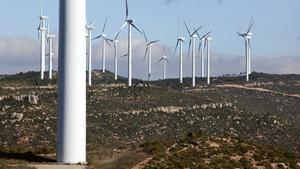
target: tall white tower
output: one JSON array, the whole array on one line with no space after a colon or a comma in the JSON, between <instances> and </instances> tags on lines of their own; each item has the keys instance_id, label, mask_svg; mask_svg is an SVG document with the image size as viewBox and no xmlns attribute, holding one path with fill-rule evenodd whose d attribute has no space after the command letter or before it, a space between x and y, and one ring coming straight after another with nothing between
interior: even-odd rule
<instances>
[{"instance_id":1,"label":"tall white tower","mask_svg":"<svg viewBox=\"0 0 300 169\"><path fill-rule=\"evenodd\" d=\"M48 33L47 37L48 41L48 43L49 47L48 45L49 53L49 79L52 80L53 70L53 58L54 54L53 49L53 40L55 37L56 36Z\"/></svg>"},{"instance_id":2,"label":"tall white tower","mask_svg":"<svg viewBox=\"0 0 300 169\"><path fill-rule=\"evenodd\" d=\"M214 40L209 36L206 38L207 47L206 45L207 49L206 48L207 52L206 50L207 53L207 83L209 86L210 82L210 41Z\"/></svg>"},{"instance_id":3,"label":"tall white tower","mask_svg":"<svg viewBox=\"0 0 300 169\"><path fill-rule=\"evenodd\" d=\"M87 39L88 37L88 42L87 40L88 46L87 44L88 49L87 54L88 52L88 85L91 86L92 84L92 32L95 28L94 24L92 22L90 25L86 25L86 27L88 34Z\"/></svg>"},{"instance_id":4,"label":"tall white tower","mask_svg":"<svg viewBox=\"0 0 300 169\"><path fill-rule=\"evenodd\" d=\"M46 25L46 21L48 18L47 16L43 16L41 12L41 16L39 17L40 21L40 24L38 29L40 37L40 77L43 81L44 78L45 64L46 46L46 32L47 30Z\"/></svg>"},{"instance_id":5,"label":"tall white tower","mask_svg":"<svg viewBox=\"0 0 300 169\"><path fill-rule=\"evenodd\" d=\"M59 3L60 7L59 12L59 20L59 70L58 95L58 111L57 158L57 162L68 164L86 163L86 29L85 25L86 17L86 0L60 0Z\"/></svg>"}]
</instances>

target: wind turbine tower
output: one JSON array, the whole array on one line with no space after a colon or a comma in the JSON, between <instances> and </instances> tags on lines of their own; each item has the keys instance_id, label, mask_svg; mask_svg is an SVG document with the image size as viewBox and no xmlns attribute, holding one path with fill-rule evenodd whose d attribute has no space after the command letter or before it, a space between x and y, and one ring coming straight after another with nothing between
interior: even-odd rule
<instances>
[{"instance_id":1,"label":"wind turbine tower","mask_svg":"<svg viewBox=\"0 0 300 169\"><path fill-rule=\"evenodd\" d=\"M210 32L211 33L211 31L207 33L201 37L199 33L197 31L197 34L199 38L200 43L199 41L198 55L200 55L201 63L201 76L203 79L204 75L204 58L205 60L204 55L205 48L204 50L205 41L206 37L209 36Z\"/></svg>"},{"instance_id":2,"label":"wind turbine tower","mask_svg":"<svg viewBox=\"0 0 300 169\"><path fill-rule=\"evenodd\" d=\"M118 78L118 48L119 40L115 39L114 41L113 39L114 47L115 54L114 59L114 68L115 80L119 79Z\"/></svg>"},{"instance_id":3,"label":"wind turbine tower","mask_svg":"<svg viewBox=\"0 0 300 169\"><path fill-rule=\"evenodd\" d=\"M210 41L214 40L209 36L205 39L206 41L206 45L207 59L207 83L209 86L210 82Z\"/></svg>"},{"instance_id":4,"label":"wind turbine tower","mask_svg":"<svg viewBox=\"0 0 300 169\"><path fill-rule=\"evenodd\" d=\"M43 15L42 8L41 10L41 14L39 18L40 19L40 23L38 28L40 41L40 77L43 81L44 78L45 64L46 46L46 32L47 30L46 25L46 21L48 18L48 17Z\"/></svg>"},{"instance_id":5,"label":"wind turbine tower","mask_svg":"<svg viewBox=\"0 0 300 169\"><path fill-rule=\"evenodd\" d=\"M197 33L202 27L202 26L196 29L195 29L193 33L191 33L186 23L184 23L187 30L189 34L190 38L188 52L188 57L189 55L189 54L191 46L192 46L192 87L195 87L195 69L196 65L195 60L196 62L195 58L196 52L195 46L196 44L196 38L198 37Z\"/></svg>"},{"instance_id":6,"label":"wind turbine tower","mask_svg":"<svg viewBox=\"0 0 300 169\"><path fill-rule=\"evenodd\" d=\"M86 28L88 32L88 37L87 35L88 41L88 85L91 86L92 84L92 32L95 28L93 21L92 23L91 23L87 25L86 24Z\"/></svg>"},{"instance_id":7,"label":"wind turbine tower","mask_svg":"<svg viewBox=\"0 0 300 169\"><path fill-rule=\"evenodd\" d=\"M247 31L247 32L242 34L242 33L237 32L237 35L243 38L245 43L245 48L246 64L246 80L248 83L249 79L249 75L251 71L251 55L250 51L251 49L251 45L250 40L253 34L253 33L250 32L254 24L253 19L252 17Z\"/></svg>"},{"instance_id":8,"label":"wind turbine tower","mask_svg":"<svg viewBox=\"0 0 300 169\"><path fill-rule=\"evenodd\" d=\"M144 37L146 41L147 44L145 53L144 57L144 61L145 60L148 53L148 81L151 81L152 65L152 45L159 41L160 40L151 41L149 42L146 35L144 31L143 30Z\"/></svg>"},{"instance_id":9,"label":"wind turbine tower","mask_svg":"<svg viewBox=\"0 0 300 169\"><path fill-rule=\"evenodd\" d=\"M185 38L180 36L180 34L177 39L177 41L175 49L173 55L174 56L176 51L178 47L179 44L179 79L180 83L183 83L183 44L185 40Z\"/></svg>"},{"instance_id":10,"label":"wind turbine tower","mask_svg":"<svg viewBox=\"0 0 300 169\"><path fill-rule=\"evenodd\" d=\"M97 39L101 39L102 37L102 72L105 73L106 69L106 43L110 48L111 46L109 42L109 39L108 39L106 34L104 33L105 31L106 26L107 22L107 18L106 17L104 25L102 29L102 33L98 36L92 39L93 41Z\"/></svg>"},{"instance_id":11,"label":"wind turbine tower","mask_svg":"<svg viewBox=\"0 0 300 169\"><path fill-rule=\"evenodd\" d=\"M67 164L86 164L86 0L60 0L59 3L59 67L58 94L58 111L57 144L57 162Z\"/></svg>"},{"instance_id":12,"label":"wind turbine tower","mask_svg":"<svg viewBox=\"0 0 300 169\"><path fill-rule=\"evenodd\" d=\"M163 54L162 58L158 61L158 63L163 62L163 80L167 79L166 78L166 67L167 65L165 64L169 63L169 62L165 53L165 46L163 49Z\"/></svg>"},{"instance_id":13,"label":"wind turbine tower","mask_svg":"<svg viewBox=\"0 0 300 169\"><path fill-rule=\"evenodd\" d=\"M53 46L54 45L53 41L55 37L55 35L51 34L50 33L50 23L48 23L48 33L46 37L47 37L48 44L49 46L48 45L49 52L48 57L49 55L49 79L52 80L53 68L53 55L54 57Z\"/></svg>"}]
</instances>

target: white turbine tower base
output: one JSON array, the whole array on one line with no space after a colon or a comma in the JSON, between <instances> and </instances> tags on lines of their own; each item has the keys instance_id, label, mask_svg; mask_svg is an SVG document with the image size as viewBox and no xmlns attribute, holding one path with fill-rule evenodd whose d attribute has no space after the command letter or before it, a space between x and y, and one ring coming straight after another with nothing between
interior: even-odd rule
<instances>
[{"instance_id":1,"label":"white turbine tower base","mask_svg":"<svg viewBox=\"0 0 300 169\"><path fill-rule=\"evenodd\" d=\"M58 94L58 106L57 151L57 162L67 164L82 164L86 163L86 29L85 25L86 17L86 0L59 0L59 35L59 71Z\"/></svg>"}]
</instances>

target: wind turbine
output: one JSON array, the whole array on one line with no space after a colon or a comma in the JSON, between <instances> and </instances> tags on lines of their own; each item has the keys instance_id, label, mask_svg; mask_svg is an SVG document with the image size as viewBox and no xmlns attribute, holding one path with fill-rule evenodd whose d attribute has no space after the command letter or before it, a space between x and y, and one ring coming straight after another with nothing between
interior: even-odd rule
<instances>
[{"instance_id":1,"label":"wind turbine","mask_svg":"<svg viewBox=\"0 0 300 169\"><path fill-rule=\"evenodd\" d=\"M135 28L139 33L143 34L142 30L141 32L133 23L136 21L134 19L130 19L129 17L128 2L129 1L125 0L126 6L126 15L124 23L117 32L116 38L117 37L118 37L121 32L126 26L127 24L128 28L128 60L128 86L132 86L132 51L131 46L132 48L131 35L131 27Z\"/></svg>"},{"instance_id":2,"label":"wind turbine","mask_svg":"<svg viewBox=\"0 0 300 169\"><path fill-rule=\"evenodd\" d=\"M143 30L144 37L146 41L147 44L145 53L144 57L144 61L145 60L148 53L148 81L151 81L152 65L152 45L159 41L160 40L151 41L149 42L146 35L144 31Z\"/></svg>"},{"instance_id":3,"label":"wind turbine","mask_svg":"<svg viewBox=\"0 0 300 169\"><path fill-rule=\"evenodd\" d=\"M200 35L197 31L198 38L199 36L199 42L200 40L198 50L198 55L200 55L201 63L201 77L204 78L204 58L205 60L204 53L205 49L204 49L205 47L204 46L206 37L210 35L211 31L202 36L200 36Z\"/></svg>"},{"instance_id":4,"label":"wind turbine","mask_svg":"<svg viewBox=\"0 0 300 169\"><path fill-rule=\"evenodd\" d=\"M88 51L87 50L88 57L88 85L91 86L92 84L92 32L95 28L94 24L92 21L90 24L86 24L86 28L88 33L87 32L88 43L88 47L87 45Z\"/></svg>"},{"instance_id":5,"label":"wind turbine","mask_svg":"<svg viewBox=\"0 0 300 169\"><path fill-rule=\"evenodd\" d=\"M195 57L196 51L195 47L196 43L196 38L198 37L197 32L203 27L201 26L198 28L194 30L195 31L191 33L186 23L184 21L184 24L188 32L190 37L188 51L188 55L186 56L189 56L189 54L191 46L192 46L192 86L195 87Z\"/></svg>"},{"instance_id":6,"label":"wind turbine","mask_svg":"<svg viewBox=\"0 0 300 169\"><path fill-rule=\"evenodd\" d=\"M163 49L163 54L162 58L157 62L159 63L163 62L163 80L167 79L166 78L166 64L169 63L169 62L165 53L165 46Z\"/></svg>"},{"instance_id":7,"label":"wind turbine","mask_svg":"<svg viewBox=\"0 0 300 169\"><path fill-rule=\"evenodd\" d=\"M248 29L245 34L244 32L243 34L238 32L237 31L237 35L243 38L244 38L245 43L245 47L246 63L246 80L248 83L249 79L249 75L251 70L251 58L250 53L251 55L250 50L251 46L250 42L251 36L254 34L250 32L254 24L253 19L252 17L249 25L248 28Z\"/></svg>"},{"instance_id":8,"label":"wind turbine","mask_svg":"<svg viewBox=\"0 0 300 169\"><path fill-rule=\"evenodd\" d=\"M107 22L107 18L106 17L103 28L102 29L102 33L98 36L92 39L92 41L93 41L97 39L101 39L102 37L102 72L105 73L106 69L106 63L105 65L106 59L106 47L105 42L110 48L111 46L108 39L106 34L104 33L105 31L106 26Z\"/></svg>"},{"instance_id":9,"label":"wind turbine","mask_svg":"<svg viewBox=\"0 0 300 169\"><path fill-rule=\"evenodd\" d=\"M113 43L114 47L114 77L115 75L114 79L117 80L118 78L118 45L120 41L116 39L118 38L116 36L114 40L110 39L108 39L109 41Z\"/></svg>"},{"instance_id":10,"label":"wind turbine","mask_svg":"<svg viewBox=\"0 0 300 169\"><path fill-rule=\"evenodd\" d=\"M207 83L209 86L210 82L210 41L214 40L209 36L208 35L205 39L205 43L207 55Z\"/></svg>"},{"instance_id":11,"label":"wind turbine","mask_svg":"<svg viewBox=\"0 0 300 169\"><path fill-rule=\"evenodd\" d=\"M48 17L43 15L43 10L41 7L41 13L39 18L40 22L38 29L38 37L40 40L40 77L43 81L44 78L45 64L46 42L46 32L47 30L46 25L46 21L48 18Z\"/></svg>"},{"instance_id":12,"label":"wind turbine","mask_svg":"<svg viewBox=\"0 0 300 169\"><path fill-rule=\"evenodd\" d=\"M49 18L48 25L48 30L47 37L46 35L47 40L49 47L48 45L49 53L48 52L49 60L49 79L52 80L53 66L53 55L54 57L53 46L54 45L53 41L55 37L55 35L51 34L50 33L50 20Z\"/></svg>"},{"instance_id":13,"label":"wind turbine","mask_svg":"<svg viewBox=\"0 0 300 169\"><path fill-rule=\"evenodd\" d=\"M180 83L183 83L183 62L182 64L183 60L183 43L185 42L185 38L180 35L179 27L179 23L178 26L178 34L176 46L174 51L173 56L174 56L178 47L179 44L179 77Z\"/></svg>"}]
</instances>

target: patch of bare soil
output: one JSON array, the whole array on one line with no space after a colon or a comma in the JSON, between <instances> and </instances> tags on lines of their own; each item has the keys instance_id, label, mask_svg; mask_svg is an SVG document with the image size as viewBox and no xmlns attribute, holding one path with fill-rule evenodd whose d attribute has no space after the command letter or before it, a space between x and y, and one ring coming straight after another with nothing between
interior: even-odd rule
<instances>
[{"instance_id":1,"label":"patch of bare soil","mask_svg":"<svg viewBox=\"0 0 300 169\"><path fill-rule=\"evenodd\" d=\"M295 97L300 98L300 95L298 94L294 94L279 92L263 88L257 87L249 87L241 85L231 84L224 84L222 85L216 85L216 87L223 88L236 88L249 90L253 90L262 92L266 92L275 94L279 94L285 96Z\"/></svg>"}]
</instances>

